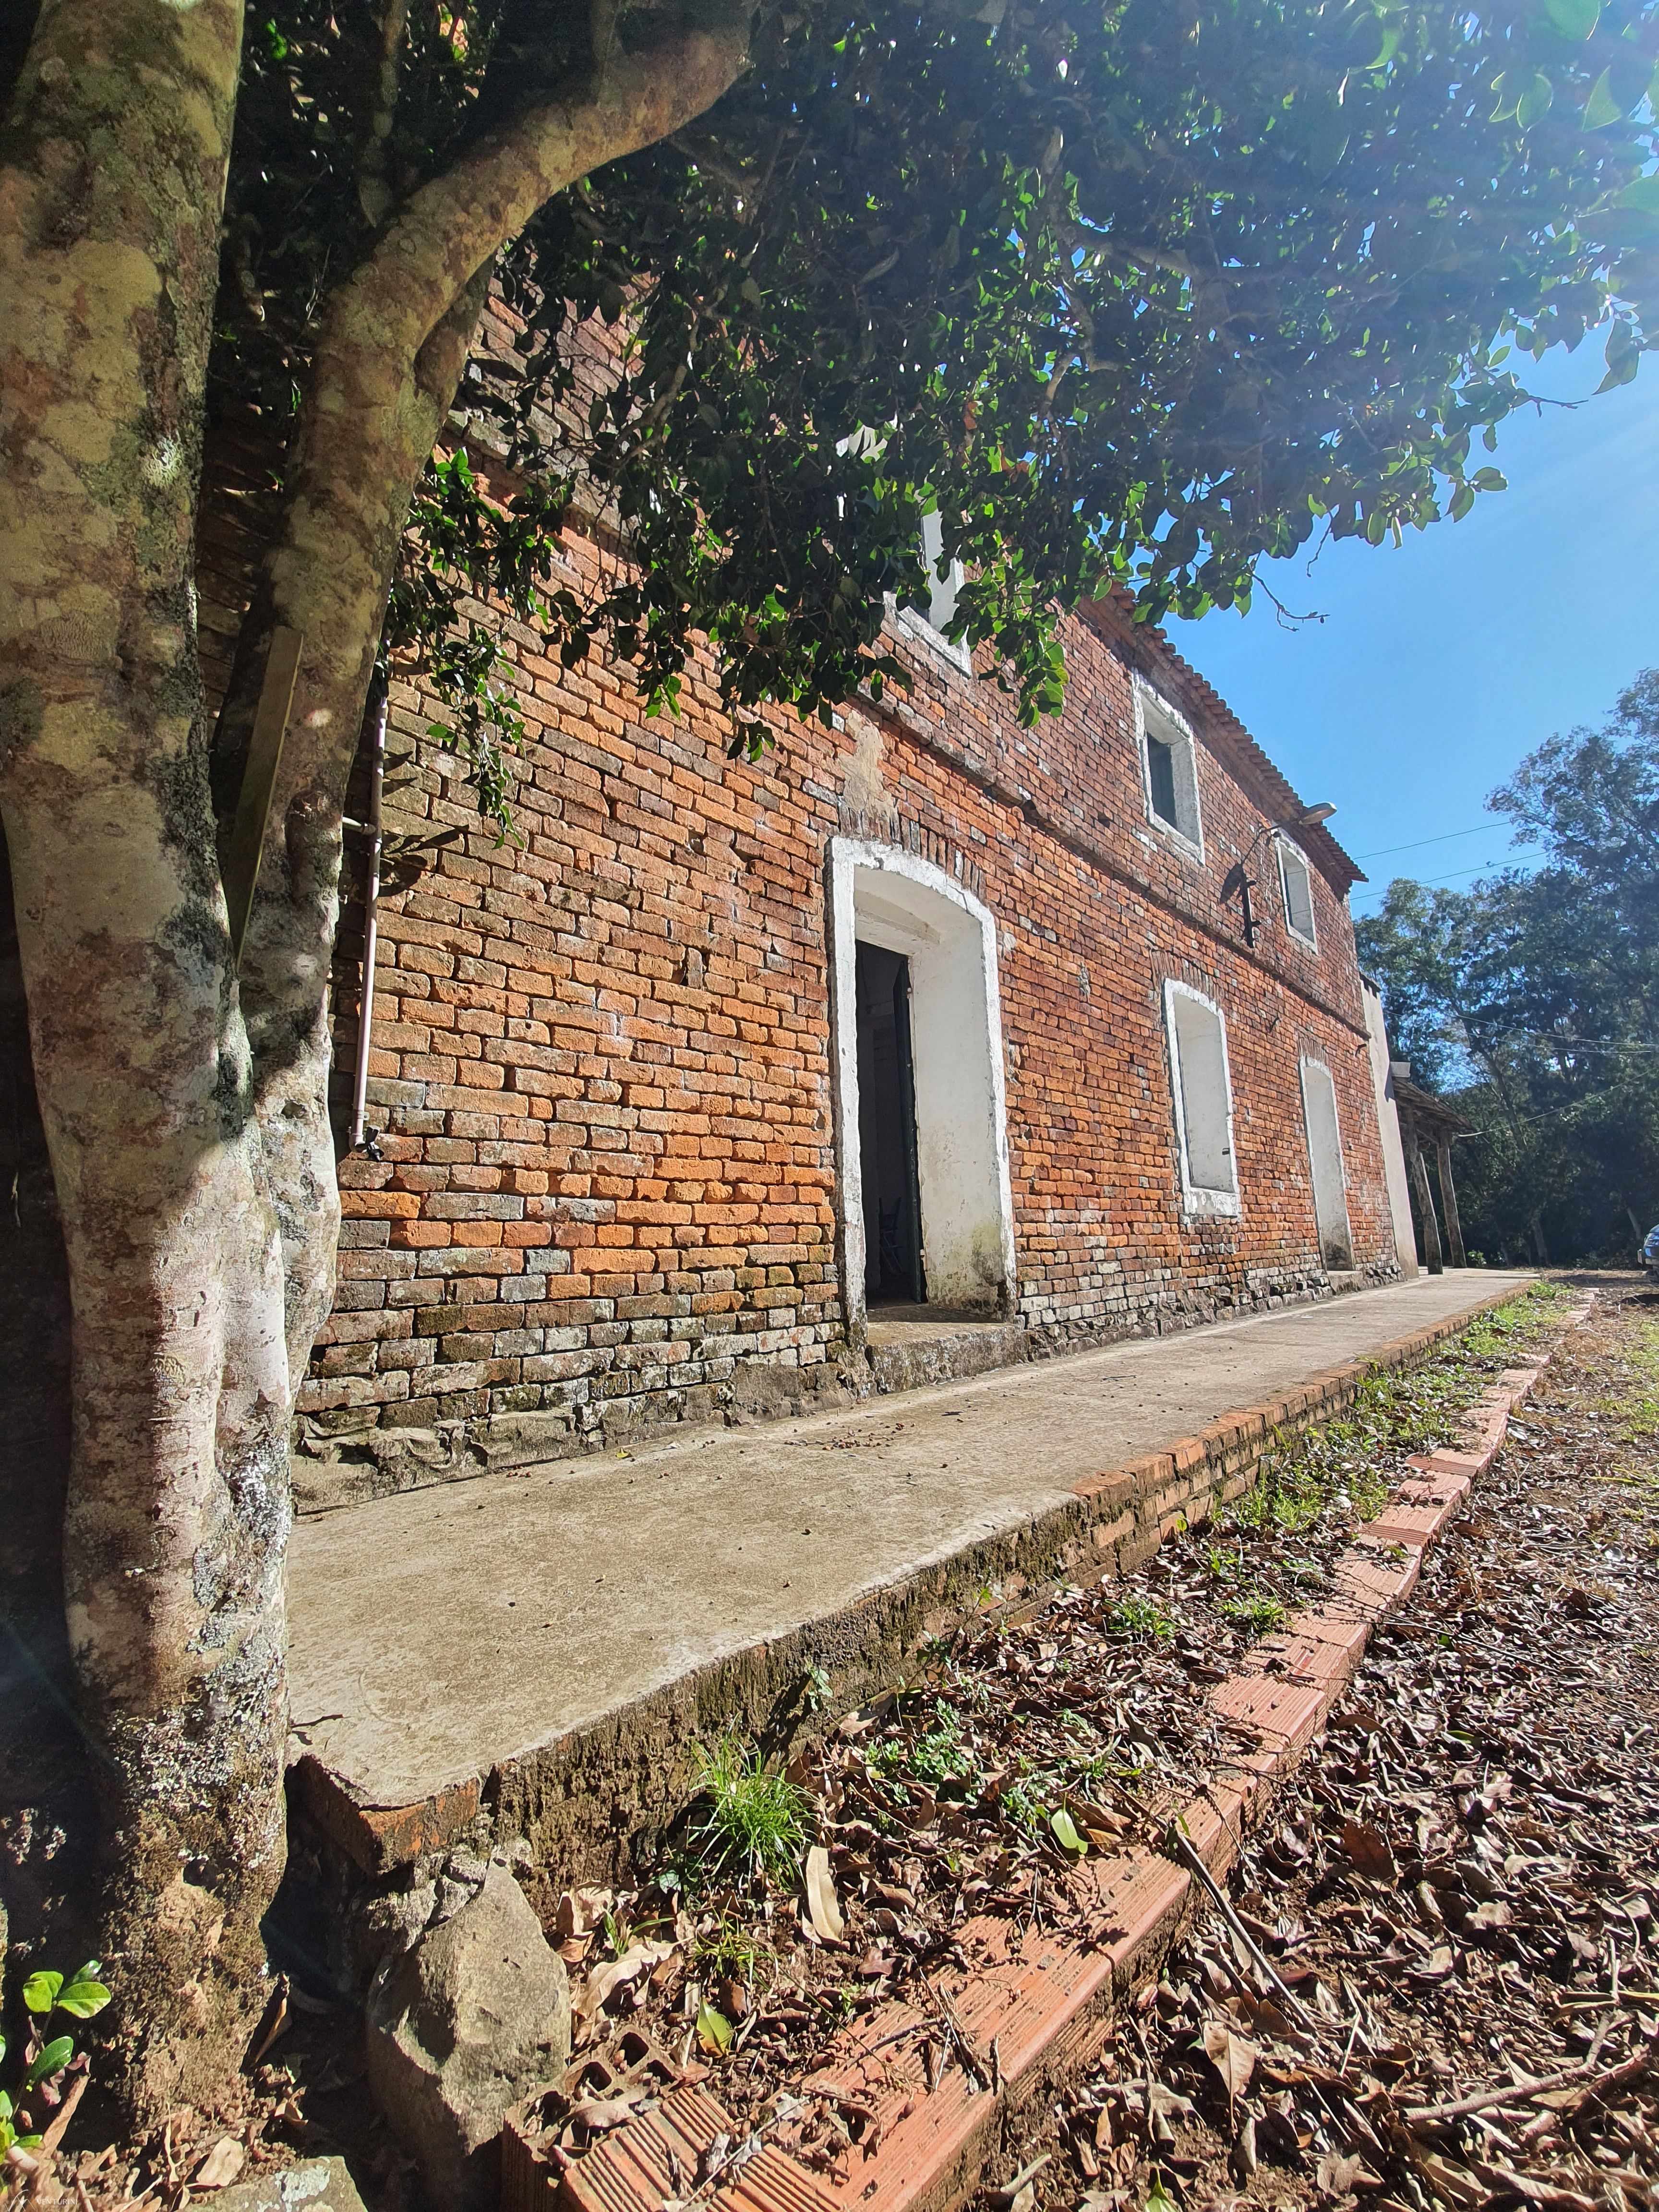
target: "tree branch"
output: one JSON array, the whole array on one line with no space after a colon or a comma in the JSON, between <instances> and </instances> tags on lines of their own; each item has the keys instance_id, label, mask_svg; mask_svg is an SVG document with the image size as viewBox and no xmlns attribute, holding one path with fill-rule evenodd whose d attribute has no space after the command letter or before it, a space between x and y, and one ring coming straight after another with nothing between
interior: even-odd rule
<instances>
[{"instance_id":1,"label":"tree branch","mask_svg":"<svg viewBox=\"0 0 1659 2212\"><path fill-rule=\"evenodd\" d=\"M544 103L487 137L412 195L343 289L330 319L335 336L369 335L386 357L412 359L478 270L558 191L599 167L668 137L712 106L748 66L750 9L739 3L723 25L665 40L642 55L614 57L588 98Z\"/></svg>"},{"instance_id":2,"label":"tree branch","mask_svg":"<svg viewBox=\"0 0 1659 2212\"><path fill-rule=\"evenodd\" d=\"M358 197L368 222L378 226L392 205L393 196L385 179L386 154L398 102L400 60L407 26L408 0L386 0L380 24L380 41L379 82L359 168Z\"/></svg>"}]
</instances>

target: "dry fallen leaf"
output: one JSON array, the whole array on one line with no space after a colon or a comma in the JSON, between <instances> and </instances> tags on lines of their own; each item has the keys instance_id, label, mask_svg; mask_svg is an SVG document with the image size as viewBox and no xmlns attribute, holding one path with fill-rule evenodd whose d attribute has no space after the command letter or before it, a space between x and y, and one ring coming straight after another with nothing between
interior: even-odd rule
<instances>
[{"instance_id":1,"label":"dry fallen leaf","mask_svg":"<svg viewBox=\"0 0 1659 2212\"><path fill-rule=\"evenodd\" d=\"M599 1887L581 1887L562 1893L556 1909L554 1926L558 1941L568 1941L589 1936L599 1927L614 1901L611 1890Z\"/></svg>"},{"instance_id":2,"label":"dry fallen leaf","mask_svg":"<svg viewBox=\"0 0 1659 2212\"><path fill-rule=\"evenodd\" d=\"M246 2161L246 2148L236 2136L224 2135L214 2143L191 2177L191 2187L205 2190L217 2190L227 2186L237 2179Z\"/></svg>"},{"instance_id":3,"label":"dry fallen leaf","mask_svg":"<svg viewBox=\"0 0 1659 2212\"><path fill-rule=\"evenodd\" d=\"M1392 1883L1397 1877L1397 1866L1387 1839L1379 1830L1369 1824L1349 1819L1343 1823L1341 1832L1342 1846L1359 1873L1368 1879Z\"/></svg>"},{"instance_id":4,"label":"dry fallen leaf","mask_svg":"<svg viewBox=\"0 0 1659 2212\"><path fill-rule=\"evenodd\" d=\"M1359 2188L1376 2189L1382 2187L1382 2178L1369 2170L1359 2155L1328 2154L1321 2157L1316 2171L1316 2183L1320 2193L1337 2200L1352 2195Z\"/></svg>"},{"instance_id":5,"label":"dry fallen leaf","mask_svg":"<svg viewBox=\"0 0 1659 2212\"><path fill-rule=\"evenodd\" d=\"M837 1900L827 1848L816 1844L807 1850L805 1863L805 1899L813 1930L825 1942L840 1943L845 1937L845 1925Z\"/></svg>"},{"instance_id":6,"label":"dry fallen leaf","mask_svg":"<svg viewBox=\"0 0 1659 2212\"><path fill-rule=\"evenodd\" d=\"M669 1942L643 1941L629 1945L620 1959L596 1968L573 1999L573 2010L578 2018L587 2019L602 2008L617 1991L637 1981L673 1955L677 1946Z\"/></svg>"},{"instance_id":7,"label":"dry fallen leaf","mask_svg":"<svg viewBox=\"0 0 1659 2212\"><path fill-rule=\"evenodd\" d=\"M1233 2033L1218 2021L1206 2024L1202 2035L1202 2048L1218 2073L1231 2100L1243 2095L1248 2088L1260 2051L1256 2045Z\"/></svg>"}]
</instances>

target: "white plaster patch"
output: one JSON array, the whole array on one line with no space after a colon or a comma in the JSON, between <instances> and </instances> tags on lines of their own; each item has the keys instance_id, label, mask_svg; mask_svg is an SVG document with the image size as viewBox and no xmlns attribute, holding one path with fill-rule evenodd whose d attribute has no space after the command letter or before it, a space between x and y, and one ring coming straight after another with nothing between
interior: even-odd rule
<instances>
[{"instance_id":1,"label":"white plaster patch","mask_svg":"<svg viewBox=\"0 0 1659 2212\"><path fill-rule=\"evenodd\" d=\"M1301 1079L1317 1230L1322 1261L1328 1268L1348 1269L1353 1266L1352 1242L1346 1194L1346 1177L1334 1080L1323 1062L1304 1055L1301 1062Z\"/></svg>"}]
</instances>

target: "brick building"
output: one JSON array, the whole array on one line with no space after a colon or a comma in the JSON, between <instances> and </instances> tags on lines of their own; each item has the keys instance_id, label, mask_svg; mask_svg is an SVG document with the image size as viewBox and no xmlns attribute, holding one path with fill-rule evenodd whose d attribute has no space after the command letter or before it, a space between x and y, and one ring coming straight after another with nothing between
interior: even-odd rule
<instances>
[{"instance_id":1,"label":"brick building","mask_svg":"<svg viewBox=\"0 0 1659 2212\"><path fill-rule=\"evenodd\" d=\"M1359 975L1345 896L1359 872L1228 709L1164 639L1102 602L1066 625L1070 686L1063 714L1023 732L1002 693L933 626L940 604L891 620L914 690L848 708L833 732L775 716L776 749L758 766L728 762L711 684L688 683L683 719L647 720L626 669L550 662L533 632L507 624L532 744L520 764L517 844L495 845L426 732L435 709L408 684L392 701L368 1099L377 1139L343 1158L339 1297L302 1395L301 1504L582 1449L654 1421L719 1419L1390 1279L1414 1267L1378 1006ZM335 988L340 1120L349 1120L362 975L364 870L348 877ZM569 530L560 582L592 587L599 557L592 538Z\"/></svg>"}]
</instances>

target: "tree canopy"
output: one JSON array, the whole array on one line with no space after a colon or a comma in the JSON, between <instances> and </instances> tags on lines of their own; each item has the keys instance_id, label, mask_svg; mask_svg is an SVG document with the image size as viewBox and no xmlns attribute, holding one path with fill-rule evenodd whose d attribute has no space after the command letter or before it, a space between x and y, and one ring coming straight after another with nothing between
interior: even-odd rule
<instances>
[{"instance_id":1,"label":"tree canopy","mask_svg":"<svg viewBox=\"0 0 1659 2212\"><path fill-rule=\"evenodd\" d=\"M1659 670L1648 670L1625 692L1605 726L1553 738L1527 757L1488 802L1542 852L1536 871L1511 870L1461 891L1395 880L1379 914L1356 925L1361 957L1382 983L1390 1038L1422 1080L1447 1092L1480 1133L1459 1149L1465 1231L1474 1243L1523 1249L1529 1239L1559 1255L1626 1250L1659 1214Z\"/></svg>"},{"instance_id":2,"label":"tree canopy","mask_svg":"<svg viewBox=\"0 0 1659 2212\"><path fill-rule=\"evenodd\" d=\"M921 598L915 514L937 506L945 555L968 565L955 630L994 647L1028 717L1060 702L1055 609L1121 583L1147 617L1249 604L1255 565L1326 531L1379 541L1468 508L1504 481L1489 458L1502 419L1526 402L1525 358L1595 331L1616 385L1659 332L1659 184L1651 169L1659 15L1644 0L1527 0L1487 11L1363 0L942 0L863 11L781 0L756 19L750 70L703 118L550 200L501 256L501 285L522 328L474 355L462 401L529 480L509 517L483 503L468 471L434 466L414 508L423 545L394 604L390 640L424 645L496 805L488 636L455 626L459 595L490 585L542 621L572 661L599 644L632 659L652 704L672 703L696 634L711 635L740 739L768 697L812 714L897 673L879 644L885 594ZM291 407L327 268L362 249L388 195L440 170L459 146L582 59L590 27L538 0L411 10L400 58L385 19L331 0L282 0L251 34L231 183L216 401ZM637 559L597 605L537 589L545 538L578 485L612 510ZM655 15L601 12L597 38L629 40Z\"/></svg>"},{"instance_id":3,"label":"tree canopy","mask_svg":"<svg viewBox=\"0 0 1659 2212\"><path fill-rule=\"evenodd\" d=\"M889 597L922 598L918 509L968 574L954 620L1035 717L1060 700L1060 611L1115 584L1150 617L1243 602L1257 562L1325 530L1377 540L1468 507L1501 482L1487 455L1533 352L1596 331L1616 383L1659 333L1659 184L1653 173L1659 0L27 0L0 14L0 782L35 1083L60 1209L75 1331L60 1549L30 1584L68 1597L35 1678L55 1727L66 1674L98 1777L139 2105L204 2104L258 2012L259 1925L282 1863L288 1432L295 1384L335 1291L337 1219L329 994L348 787L377 660L415 655L503 825L514 725L480 592L540 623L570 663L597 649L628 659L652 708L666 708L707 638L737 748L763 743L763 702L823 716L859 689L902 679L881 642ZM251 584L217 722L208 715L194 556L234 508ZM554 587L551 536L574 506L621 555L595 604Z\"/></svg>"}]
</instances>

